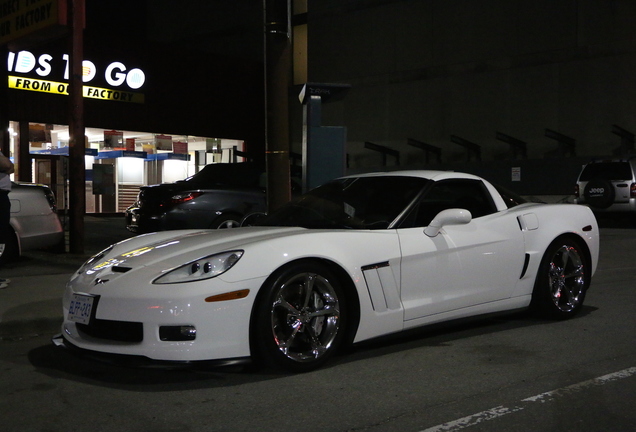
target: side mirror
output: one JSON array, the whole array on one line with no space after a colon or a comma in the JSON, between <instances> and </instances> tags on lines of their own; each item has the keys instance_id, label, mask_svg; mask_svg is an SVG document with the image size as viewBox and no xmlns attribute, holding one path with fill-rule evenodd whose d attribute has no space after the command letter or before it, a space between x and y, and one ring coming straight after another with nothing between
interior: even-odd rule
<instances>
[{"instance_id":1,"label":"side mirror","mask_svg":"<svg viewBox=\"0 0 636 432\"><path fill-rule=\"evenodd\" d=\"M424 233L429 237L433 237L437 236L443 227L447 225L459 225L468 224L472 219L472 215L469 210L456 208L444 210L437 214L428 226L424 229Z\"/></svg>"}]
</instances>

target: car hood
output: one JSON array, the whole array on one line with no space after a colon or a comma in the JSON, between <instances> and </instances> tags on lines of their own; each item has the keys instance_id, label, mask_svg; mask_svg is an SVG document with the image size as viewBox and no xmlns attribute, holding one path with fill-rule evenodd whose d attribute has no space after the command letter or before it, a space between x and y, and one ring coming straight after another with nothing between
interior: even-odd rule
<instances>
[{"instance_id":1,"label":"car hood","mask_svg":"<svg viewBox=\"0 0 636 432\"><path fill-rule=\"evenodd\" d=\"M306 228L290 227L246 227L242 228L215 230L184 230L166 231L142 235L131 238L111 246L90 259L77 271L76 276L83 274L94 276L105 271L123 273L131 269L154 265L159 263L166 268L186 263L212 254L235 249L240 249L248 244L275 238L292 235L296 233L306 231Z\"/></svg>"}]
</instances>

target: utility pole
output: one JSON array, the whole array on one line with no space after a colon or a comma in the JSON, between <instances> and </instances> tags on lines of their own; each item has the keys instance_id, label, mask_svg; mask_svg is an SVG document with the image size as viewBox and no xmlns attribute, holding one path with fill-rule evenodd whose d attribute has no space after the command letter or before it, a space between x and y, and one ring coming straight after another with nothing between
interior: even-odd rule
<instances>
[{"instance_id":1,"label":"utility pole","mask_svg":"<svg viewBox=\"0 0 636 432\"><path fill-rule=\"evenodd\" d=\"M9 121L8 92L7 84L8 80L7 59L9 50L6 44L0 45L0 70L0 150L6 157L10 157L10 148Z\"/></svg>"},{"instance_id":2,"label":"utility pole","mask_svg":"<svg viewBox=\"0 0 636 432\"><path fill-rule=\"evenodd\" d=\"M68 22L71 28L69 40L70 64L69 91L69 132L70 136L69 153L69 252L79 254L84 253L84 218L86 206L85 191L85 134L82 68L83 52L83 34L84 0L69 0L68 6Z\"/></svg>"},{"instance_id":3,"label":"utility pole","mask_svg":"<svg viewBox=\"0 0 636 432\"><path fill-rule=\"evenodd\" d=\"M291 0L264 0L265 62L266 133L266 156L268 209L269 213L291 200L290 166L289 153L290 146L289 129L289 90L292 79Z\"/></svg>"}]
</instances>

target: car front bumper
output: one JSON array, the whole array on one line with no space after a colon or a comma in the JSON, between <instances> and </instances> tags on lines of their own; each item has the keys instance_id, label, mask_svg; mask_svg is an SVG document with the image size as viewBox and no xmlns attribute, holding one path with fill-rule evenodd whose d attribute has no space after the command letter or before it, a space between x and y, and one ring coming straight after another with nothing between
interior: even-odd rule
<instances>
[{"instance_id":1,"label":"car front bumper","mask_svg":"<svg viewBox=\"0 0 636 432\"><path fill-rule=\"evenodd\" d=\"M115 281L100 286L90 294L98 298L91 322L108 323L106 331L87 331L87 327L68 318L72 294L88 291L69 282L63 297L63 321L61 331L65 344L84 350L109 355L121 355L146 358L152 361L184 362L235 359L250 357L249 326L253 302L262 280L252 280L249 287L244 283L237 284L224 282L218 277L213 282L193 283L176 286L172 285L140 287L133 284L113 286ZM195 340L162 340L162 328L188 326L197 330ZM246 288L251 290L247 298L216 302L205 301L210 296ZM126 334L133 326L140 329L140 337L127 340ZM152 295L141 295L149 290L155 291Z\"/></svg>"},{"instance_id":2,"label":"car front bumper","mask_svg":"<svg viewBox=\"0 0 636 432\"><path fill-rule=\"evenodd\" d=\"M128 231L139 234L159 231L166 230L165 215L147 215L142 210L137 207L127 209L125 213L126 227Z\"/></svg>"}]
</instances>

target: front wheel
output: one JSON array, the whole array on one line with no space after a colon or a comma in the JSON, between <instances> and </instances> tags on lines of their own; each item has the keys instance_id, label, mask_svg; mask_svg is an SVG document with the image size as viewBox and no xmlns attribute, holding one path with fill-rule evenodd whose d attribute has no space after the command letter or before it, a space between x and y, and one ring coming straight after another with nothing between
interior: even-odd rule
<instances>
[{"instance_id":1,"label":"front wheel","mask_svg":"<svg viewBox=\"0 0 636 432\"><path fill-rule=\"evenodd\" d=\"M252 323L252 346L256 359L269 366L293 372L306 372L320 367L341 345L344 335L347 316L345 295L338 279L328 268L318 262L299 262L281 270L267 282L257 300Z\"/></svg>"},{"instance_id":2,"label":"front wheel","mask_svg":"<svg viewBox=\"0 0 636 432\"><path fill-rule=\"evenodd\" d=\"M533 306L539 312L551 318L560 319L567 319L577 314L582 308L586 292L591 280L591 267L583 243L579 240L572 238L563 238L556 240L548 247L540 265L533 293Z\"/></svg>"}]
</instances>

